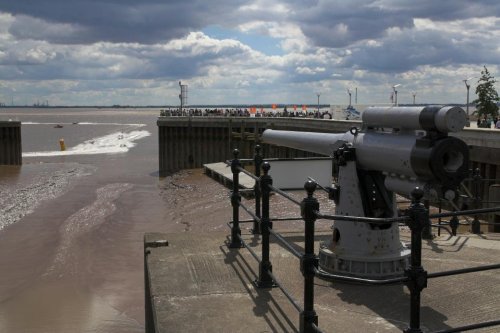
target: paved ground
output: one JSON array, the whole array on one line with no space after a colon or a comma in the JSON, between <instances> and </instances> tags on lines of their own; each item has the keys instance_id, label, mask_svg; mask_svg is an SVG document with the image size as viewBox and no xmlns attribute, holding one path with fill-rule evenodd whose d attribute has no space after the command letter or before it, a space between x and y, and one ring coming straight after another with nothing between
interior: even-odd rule
<instances>
[{"instance_id":1,"label":"paved ground","mask_svg":"<svg viewBox=\"0 0 500 333\"><path fill-rule=\"evenodd\" d=\"M258 273L258 264L246 249L233 250L226 247L229 232L150 234L146 235L147 239L167 239L169 247L153 248L147 258L151 284L151 292L157 324L157 332L297 332L299 316L296 310L279 289L255 289L252 283ZM370 287L338 283L333 284L317 279L315 285L315 307L319 317L319 327L325 332L400 332L406 327L409 316L409 295L405 286ZM430 286L422 293L422 329L426 332L500 318L500 273L496 270L428 280ZM451 237L445 236L430 242L424 241L423 262L425 269L431 272L489 264L500 263L500 235L488 235ZM298 260L278 244L272 243L271 248L271 259L274 273L301 305L303 283ZM303 244L301 232L283 231L284 236L300 249ZM259 238L247 233L244 238L260 255ZM500 332L500 327L475 331L480 332ZM407 242L409 237L403 230L402 237ZM280 230L277 222L274 230Z\"/></svg>"}]
</instances>

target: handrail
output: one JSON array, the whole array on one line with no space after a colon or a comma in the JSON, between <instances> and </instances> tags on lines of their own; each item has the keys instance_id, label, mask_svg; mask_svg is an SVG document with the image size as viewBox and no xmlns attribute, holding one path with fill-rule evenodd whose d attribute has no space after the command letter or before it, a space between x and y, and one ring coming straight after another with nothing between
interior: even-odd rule
<instances>
[{"instance_id":1,"label":"handrail","mask_svg":"<svg viewBox=\"0 0 500 333\"><path fill-rule=\"evenodd\" d=\"M259 217L255 214L245 205L239 199L239 206L243 208L253 219L252 221L256 221L255 220L259 223L261 222L261 218ZM241 224L241 221L240 222Z\"/></svg>"},{"instance_id":2,"label":"handrail","mask_svg":"<svg viewBox=\"0 0 500 333\"><path fill-rule=\"evenodd\" d=\"M269 185L269 188L276 193L277 193L286 198L297 205L301 206L300 205L300 202L297 200L288 195L288 194L280 189L275 187L271 185Z\"/></svg>"},{"instance_id":3,"label":"handrail","mask_svg":"<svg viewBox=\"0 0 500 333\"><path fill-rule=\"evenodd\" d=\"M254 190L262 195L262 215L252 212L241 200L238 189L239 183L238 176L240 172L247 173L242 167L234 151L235 159L230 162L233 175L233 189L231 199L233 206L233 221L227 225L231 228L231 248L246 247L259 264L259 275L255 283L258 288L279 287L286 297L300 313L300 333L322 332L318 326L318 317L314 309L314 277L329 281L338 281L379 286L384 285L405 284L410 291L410 315L408 328L405 332L420 332L420 294L427 286L428 279L496 269L500 269L500 263L431 273L426 272L422 266L422 232L426 226L447 230L450 235L454 235L460 223L456 216L475 215L473 222L464 224L473 227L482 224L495 224L479 221L476 215L500 211L500 207L476 209L435 214L430 214L421 201L423 196L423 190L413 190L411 203L404 216L388 218L378 218L323 214L319 209L319 203L313 195L317 187L316 181L311 178L304 187L308 195L300 202L281 190L272 185L272 177L268 174L270 167L268 163L263 164L264 175L259 177L250 175L256 182ZM327 272L318 267L318 259L314 249L315 219L347 221L376 224L403 223L411 229L411 264L405 271L403 276L382 279L364 278ZM273 235L284 248L300 260L300 267L304 280L304 289L303 308L283 286L272 271L272 266L269 255L270 247L269 235ZM278 232L272 229L272 221L283 221L285 220L303 220L305 228L304 239L304 253L298 250ZM241 237L240 223L238 211L240 206L254 219L240 221L245 222L255 221L262 233L262 253L260 257ZM301 217L269 218L269 195L272 190L301 207ZM500 319L439 331L433 333L449 333L470 330L485 327L500 325ZM444 224L431 224L429 219L451 217L451 221ZM256 211L260 204L260 198L256 196ZM444 225L451 225L451 231ZM260 160L256 156L255 163ZM256 168L256 174L261 171ZM328 192L324 187L320 188Z\"/></svg>"},{"instance_id":4,"label":"handrail","mask_svg":"<svg viewBox=\"0 0 500 333\"><path fill-rule=\"evenodd\" d=\"M381 224L396 223L409 221L411 217L405 216L398 217L392 218L383 218L361 217L354 216L336 215L332 215L324 214L319 212L315 212L318 218L331 220L348 221L367 223L377 224Z\"/></svg>"},{"instance_id":5,"label":"handrail","mask_svg":"<svg viewBox=\"0 0 500 333\"><path fill-rule=\"evenodd\" d=\"M493 212L500 211L500 207L494 207L492 208L486 208L469 210L457 211L444 213L432 214L429 215L429 218L433 218L450 217L454 216L471 215L476 214L489 213Z\"/></svg>"},{"instance_id":6,"label":"handrail","mask_svg":"<svg viewBox=\"0 0 500 333\"><path fill-rule=\"evenodd\" d=\"M285 240L280 234L271 229L270 228L270 233L284 246L296 257L299 258L301 258L303 254L298 251L290 245L290 243Z\"/></svg>"},{"instance_id":7,"label":"handrail","mask_svg":"<svg viewBox=\"0 0 500 333\"><path fill-rule=\"evenodd\" d=\"M272 272L269 272L269 274L272 278L277 287L278 287L292 304L296 309L299 313L303 311L303 309L298 303L284 287L283 288L281 283Z\"/></svg>"},{"instance_id":8,"label":"handrail","mask_svg":"<svg viewBox=\"0 0 500 333\"><path fill-rule=\"evenodd\" d=\"M483 322L481 323L468 325L445 330L435 331L432 333L452 333L468 331L476 329L500 325L500 320L495 320L491 321Z\"/></svg>"},{"instance_id":9,"label":"handrail","mask_svg":"<svg viewBox=\"0 0 500 333\"><path fill-rule=\"evenodd\" d=\"M461 269L451 270L439 272L431 273L427 274L428 278L433 278L449 276L468 273L496 269L500 269L500 264L492 264L494 265L489 265L479 266Z\"/></svg>"}]
</instances>

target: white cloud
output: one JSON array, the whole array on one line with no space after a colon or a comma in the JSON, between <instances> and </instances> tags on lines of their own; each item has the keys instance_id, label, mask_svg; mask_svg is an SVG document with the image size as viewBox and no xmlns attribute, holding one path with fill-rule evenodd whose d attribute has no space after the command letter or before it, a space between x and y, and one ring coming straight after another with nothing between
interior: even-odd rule
<instances>
[{"instance_id":1,"label":"white cloud","mask_svg":"<svg viewBox=\"0 0 500 333\"><path fill-rule=\"evenodd\" d=\"M494 76L499 76L500 58L500 4L490 1L464 1L357 0L353 2L318 0L267 1L223 0L217 2L173 0L160 4L151 0L136 2L91 2L87 0L77 0L61 5L60 1L49 0L24 7L20 1L0 2L0 79L0 101L8 99L15 91L20 100L31 103L38 98L65 104L176 104L178 100L178 81L183 80L191 86L190 103L285 102L290 99L298 103L314 98L314 92L320 90L325 101L346 100L345 87L359 87L360 99L386 102L393 82L403 83L399 98L404 102L410 90L418 91L420 99L437 103L463 100L462 78L477 75L485 64ZM213 38L202 33L203 27L218 25L244 34L266 36L276 40L284 54L269 56L234 38Z\"/></svg>"}]
</instances>

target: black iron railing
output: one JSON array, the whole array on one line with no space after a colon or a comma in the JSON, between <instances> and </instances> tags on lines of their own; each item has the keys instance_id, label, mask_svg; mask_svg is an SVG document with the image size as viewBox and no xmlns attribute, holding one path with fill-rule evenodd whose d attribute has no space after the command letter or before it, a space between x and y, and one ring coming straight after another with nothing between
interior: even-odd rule
<instances>
[{"instance_id":1,"label":"black iron railing","mask_svg":"<svg viewBox=\"0 0 500 333\"><path fill-rule=\"evenodd\" d=\"M410 292L410 313L408 326L403 332L408 333L421 333L420 322L420 293L427 287L428 279L495 269L500 269L500 264L489 265L431 273L427 273L422 264L422 241L424 228L428 227L430 219L437 218L451 217L450 226L453 230L452 221L459 216L481 214L500 211L499 207L431 214L422 202L423 191L417 188L413 191L411 204L403 216L395 218L374 218L324 214L320 212L319 201L313 196L318 184L311 179L304 184L307 195L302 201L298 201L273 185L273 180L269 174L270 166L267 162L263 162L258 145L254 159L255 165L255 175L244 169L238 159L238 150L233 151L234 158L230 163L233 175L233 188L231 196L233 211L233 221L227 225L231 228L231 238L229 247L234 248L246 247L259 264L259 274L254 284L259 288L278 287L299 313L299 329L300 333L322 332L318 325L318 317L314 308L314 278L316 277L329 281L353 282L366 285L405 284ZM378 280L333 274L320 269L317 256L314 251L315 233L315 223L317 219L340 220L374 224L403 223L411 229L411 257L410 266L406 268L404 276ZM304 251L300 252L280 234L273 230L273 220L294 220L298 218L271 219L269 215L269 198L271 192L281 195L300 207L301 218L304 222ZM300 267L303 277L303 305L300 304L273 274L270 258L270 235L274 236L283 247L300 260ZM245 220L240 223L253 222L253 233L261 233L261 257L241 238L239 214L240 207L251 216L252 220ZM241 171L256 180L255 189L255 213L242 202L239 192L239 175ZM480 328L500 325L500 319L434 332L440 333L460 332ZM430 225L439 229L446 229L450 234L454 232L441 225ZM260 165L264 174L260 176Z\"/></svg>"}]
</instances>

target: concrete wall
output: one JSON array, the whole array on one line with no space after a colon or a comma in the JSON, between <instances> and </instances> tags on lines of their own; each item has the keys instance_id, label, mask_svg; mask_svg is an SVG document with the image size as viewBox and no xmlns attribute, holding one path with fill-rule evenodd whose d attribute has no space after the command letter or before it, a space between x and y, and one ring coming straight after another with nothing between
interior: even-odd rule
<instances>
[{"instance_id":1,"label":"concrete wall","mask_svg":"<svg viewBox=\"0 0 500 333\"><path fill-rule=\"evenodd\" d=\"M22 155L21 132L21 122L17 121L0 121L0 165L22 165Z\"/></svg>"},{"instance_id":2,"label":"concrete wall","mask_svg":"<svg viewBox=\"0 0 500 333\"><path fill-rule=\"evenodd\" d=\"M267 128L284 130L335 133L345 132L354 126L361 127L361 121L345 121L299 118L255 118L233 117L224 118L214 117L160 117L157 122L159 130L159 162L160 174L166 174L187 168L200 168L205 163L219 162L232 158L231 153L232 149L236 148L240 149L240 158L252 158L255 144L259 143L259 135ZM500 179L500 130L474 129L467 128L462 132L451 134L463 140L470 146L470 168L480 168L482 178ZM282 158L311 157L317 155L288 148L260 144L263 148L263 157ZM487 185L483 191L487 192Z\"/></svg>"},{"instance_id":3,"label":"concrete wall","mask_svg":"<svg viewBox=\"0 0 500 333\"><path fill-rule=\"evenodd\" d=\"M347 131L352 126L359 126L360 122L321 120L313 119L275 118L257 118L235 117L222 118L216 117L160 117L157 122L159 133L159 168L161 177L185 168L201 168L203 164L223 161L232 158L232 150L236 148L240 150L240 158L253 158L255 144L261 144L263 157L288 158L319 156L315 154L284 147L278 147L260 143L260 136L263 131L268 128L287 130L324 132L338 133Z\"/></svg>"}]
</instances>

